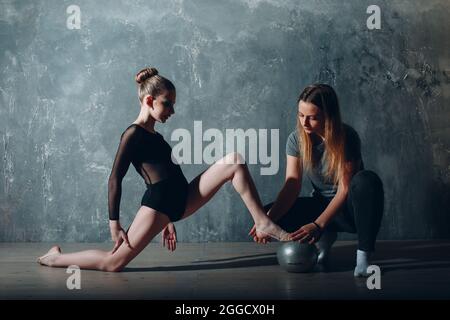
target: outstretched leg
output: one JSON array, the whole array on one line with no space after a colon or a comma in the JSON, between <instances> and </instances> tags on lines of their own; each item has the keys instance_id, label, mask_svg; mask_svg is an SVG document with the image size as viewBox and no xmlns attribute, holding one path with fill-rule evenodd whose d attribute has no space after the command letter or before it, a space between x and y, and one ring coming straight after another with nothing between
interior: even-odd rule
<instances>
[{"instance_id":1,"label":"outstretched leg","mask_svg":"<svg viewBox=\"0 0 450 320\"><path fill-rule=\"evenodd\" d=\"M191 215L208 202L221 187L229 180L235 189L240 195L251 215L255 223L257 231L257 235L262 237L268 235L282 241L286 241L290 240L288 233L283 230L269 219L264 210L254 183L247 166L242 157L237 153L230 153L207 169L198 176L189 184L187 205L186 210L182 217L182 219Z\"/></svg>"},{"instance_id":2,"label":"outstretched leg","mask_svg":"<svg viewBox=\"0 0 450 320\"><path fill-rule=\"evenodd\" d=\"M168 216L146 206L141 206L136 215L136 216L127 233L131 248L124 243L112 254L111 251L93 250L89 250L66 254L62 254L57 246L52 248L47 254L39 258L38 262L44 265L55 267L67 267L71 265L76 265L83 269L91 269L114 272L120 271L135 257L144 249L147 245L169 222Z\"/></svg>"}]
</instances>

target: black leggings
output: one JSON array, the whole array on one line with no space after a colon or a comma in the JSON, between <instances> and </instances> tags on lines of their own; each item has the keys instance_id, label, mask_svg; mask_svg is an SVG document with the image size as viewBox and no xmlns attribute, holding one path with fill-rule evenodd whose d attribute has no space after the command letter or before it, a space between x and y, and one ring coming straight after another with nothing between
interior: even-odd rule
<instances>
[{"instance_id":1,"label":"black leggings","mask_svg":"<svg viewBox=\"0 0 450 320\"><path fill-rule=\"evenodd\" d=\"M358 237L358 249L365 251L374 251L376 239L380 226L383 213L384 201L384 194L382 182L376 173L366 170L362 170L355 174L352 179L347 198L340 212L336 214L332 221L327 225L326 230L341 232L357 233ZM332 198L327 198L320 196L315 196L311 197L299 197L294 204L283 217L276 222L288 232L292 232L304 225L313 222L326 208ZM266 213L273 206L273 202L265 206Z\"/></svg>"}]
</instances>

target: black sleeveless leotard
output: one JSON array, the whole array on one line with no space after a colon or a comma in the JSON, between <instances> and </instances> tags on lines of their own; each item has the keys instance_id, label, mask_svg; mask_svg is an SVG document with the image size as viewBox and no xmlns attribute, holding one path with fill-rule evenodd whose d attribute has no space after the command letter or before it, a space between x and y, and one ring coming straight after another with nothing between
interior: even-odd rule
<instances>
[{"instance_id":1,"label":"black sleeveless leotard","mask_svg":"<svg viewBox=\"0 0 450 320\"><path fill-rule=\"evenodd\" d=\"M131 162L136 170L144 179L147 189L141 201L141 205L147 206L167 215L172 222L179 220L182 216L185 210L187 198L188 183L182 172L180 166L172 161L171 152L172 150L170 146L159 133L152 133L146 129L136 124L132 124L122 133L119 146L115 158L108 185L108 198L109 216L110 220L118 220L121 195L121 182L128 169Z\"/></svg>"}]
</instances>

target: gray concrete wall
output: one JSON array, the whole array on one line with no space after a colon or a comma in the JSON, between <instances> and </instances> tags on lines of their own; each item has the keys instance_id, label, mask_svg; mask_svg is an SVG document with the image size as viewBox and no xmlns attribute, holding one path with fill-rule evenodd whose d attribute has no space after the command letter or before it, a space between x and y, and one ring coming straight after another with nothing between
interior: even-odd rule
<instances>
[{"instance_id":1,"label":"gray concrete wall","mask_svg":"<svg viewBox=\"0 0 450 320\"><path fill-rule=\"evenodd\" d=\"M449 86L450 66L449 26L450 7L447 0L417 1L284 1L266 0L188 1L0 1L0 241L109 241L107 202L107 181L121 133L137 116L139 109L134 75L142 67L152 65L174 82L177 88L176 116L156 128L169 140L174 129L185 128L193 133L194 121L201 120L204 128L280 129L280 167L277 175L262 176L259 165L249 166L264 202L273 200L282 184L285 166L284 146L286 137L295 126L296 99L303 86L319 81L333 85L338 93L344 120L355 128L361 136L366 167L379 173L385 184L386 208L380 235L381 239L442 238L450 236L449 222L450 176ZM252 222L234 190L228 185L193 218L177 223L180 241L245 241ZM131 166L124 182L121 216L124 226L129 224L138 208L146 186ZM381 30L368 30L366 9L372 3L381 7ZM81 10L81 30L66 28L67 6L77 4ZM206 164L182 165L186 175L190 180L206 168Z\"/></svg>"}]
</instances>

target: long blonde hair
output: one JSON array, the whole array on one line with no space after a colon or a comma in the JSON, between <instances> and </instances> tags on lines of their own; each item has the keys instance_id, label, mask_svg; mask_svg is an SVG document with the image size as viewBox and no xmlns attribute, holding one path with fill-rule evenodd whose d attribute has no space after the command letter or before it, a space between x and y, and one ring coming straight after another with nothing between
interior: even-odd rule
<instances>
[{"instance_id":1,"label":"long blonde hair","mask_svg":"<svg viewBox=\"0 0 450 320\"><path fill-rule=\"evenodd\" d=\"M328 165L324 173L326 177L330 179L336 186L343 175L345 156L345 134L342 123L340 113L338 99L334 90L331 86L324 84L314 84L305 88L299 96L297 103L301 101L311 103L318 107L323 112L324 128L325 160ZM297 128L299 139L299 150L301 150L303 167L308 170L317 165L316 161L321 159L313 159L312 152L312 142L310 136L306 133L301 124L299 117L297 117Z\"/></svg>"}]
</instances>

